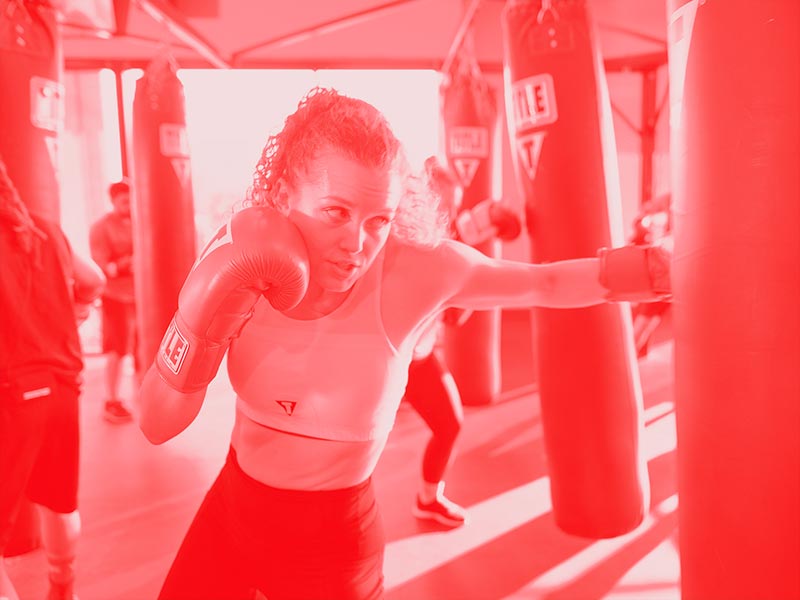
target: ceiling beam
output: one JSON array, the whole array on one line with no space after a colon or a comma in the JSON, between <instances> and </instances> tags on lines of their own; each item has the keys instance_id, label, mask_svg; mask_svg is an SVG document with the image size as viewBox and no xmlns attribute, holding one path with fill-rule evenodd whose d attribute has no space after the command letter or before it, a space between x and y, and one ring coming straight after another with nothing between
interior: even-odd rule
<instances>
[{"instance_id":1,"label":"ceiling beam","mask_svg":"<svg viewBox=\"0 0 800 600\"><path fill-rule=\"evenodd\" d=\"M207 61L214 67L226 69L232 66L230 62L221 56L218 50L190 25L182 13L163 0L135 0L138 7L154 20L166 27L171 34L191 48Z\"/></svg>"},{"instance_id":2,"label":"ceiling beam","mask_svg":"<svg viewBox=\"0 0 800 600\"><path fill-rule=\"evenodd\" d=\"M440 70L440 59L432 57L428 59L349 58L311 59L272 59L256 58L241 61L234 67L240 69L273 69L277 70L298 69L318 70L325 69L351 69L421 70ZM635 55L609 58L604 61L606 73L641 71L659 67L668 64L666 51ZM147 57L111 59L88 57L67 57L65 61L65 69L70 70L96 70L104 68L145 68L150 61ZM482 73L502 73L503 69L502 61L494 60L478 60L478 65ZM205 60L186 58L179 58L180 69L197 69L208 68Z\"/></svg>"},{"instance_id":3,"label":"ceiling beam","mask_svg":"<svg viewBox=\"0 0 800 600\"><path fill-rule=\"evenodd\" d=\"M665 49L667 48L667 43L666 39L654 36L641 31L639 31L610 23L602 22L597 23L599 29L603 31L619 33L639 40L652 43Z\"/></svg>"},{"instance_id":4,"label":"ceiling beam","mask_svg":"<svg viewBox=\"0 0 800 600\"><path fill-rule=\"evenodd\" d=\"M348 14L285 34L271 38L241 49L233 53L231 61L238 65L244 55L271 47L279 47L298 43L318 35L329 33L338 29L353 26L360 22L375 18L379 14L394 9L402 5L420 0L394 0L359 11Z\"/></svg>"}]
</instances>

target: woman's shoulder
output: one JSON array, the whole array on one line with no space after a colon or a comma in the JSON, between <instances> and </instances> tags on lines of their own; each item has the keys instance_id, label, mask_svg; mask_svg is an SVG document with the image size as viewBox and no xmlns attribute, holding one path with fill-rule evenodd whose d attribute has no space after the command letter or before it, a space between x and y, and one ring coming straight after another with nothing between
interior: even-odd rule
<instances>
[{"instance_id":1,"label":"woman's shoulder","mask_svg":"<svg viewBox=\"0 0 800 600\"><path fill-rule=\"evenodd\" d=\"M399 260L414 263L421 263L431 265L431 261L447 260L453 253L452 248L453 241L446 239L441 241L434 245L419 245L398 238L390 237L386 244L386 261L389 262Z\"/></svg>"},{"instance_id":2,"label":"woman's shoulder","mask_svg":"<svg viewBox=\"0 0 800 600\"><path fill-rule=\"evenodd\" d=\"M426 281L431 286L435 281L447 289L450 275L456 276L462 270L463 260L457 246L460 243L450 240L444 240L434 246L419 246L401 240L393 239L387 243L385 260L384 273L393 276L397 275L401 278L411 278L415 281Z\"/></svg>"},{"instance_id":3,"label":"woman's shoulder","mask_svg":"<svg viewBox=\"0 0 800 600\"><path fill-rule=\"evenodd\" d=\"M414 273L423 268L436 267L441 251L439 247L429 247L417 245L401 239L390 237L385 246L384 273L409 272Z\"/></svg>"}]
</instances>

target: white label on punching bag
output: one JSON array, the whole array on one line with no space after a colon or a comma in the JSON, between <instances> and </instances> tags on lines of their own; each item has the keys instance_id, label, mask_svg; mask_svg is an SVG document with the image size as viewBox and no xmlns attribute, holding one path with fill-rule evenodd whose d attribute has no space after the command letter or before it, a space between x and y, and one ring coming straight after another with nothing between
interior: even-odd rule
<instances>
[{"instance_id":1,"label":"white label on punching bag","mask_svg":"<svg viewBox=\"0 0 800 600\"><path fill-rule=\"evenodd\" d=\"M63 85L55 81L33 75L30 80L30 117L32 126L54 132L60 130L63 92Z\"/></svg>"},{"instance_id":2,"label":"white label on punching bag","mask_svg":"<svg viewBox=\"0 0 800 600\"><path fill-rule=\"evenodd\" d=\"M449 144L448 153L450 157L468 157L483 158L487 157L489 153L488 142L488 130L484 127L462 126L450 128L448 143Z\"/></svg>"},{"instance_id":3,"label":"white label on punching bag","mask_svg":"<svg viewBox=\"0 0 800 600\"><path fill-rule=\"evenodd\" d=\"M515 132L519 133L532 128L536 128L554 123L557 119L558 115L553 79L550 74L545 73L525 78L512 83L512 94L511 101Z\"/></svg>"},{"instance_id":4,"label":"white label on punching bag","mask_svg":"<svg viewBox=\"0 0 800 600\"><path fill-rule=\"evenodd\" d=\"M489 156L488 130L484 127L462 126L450 128L448 136L448 155L451 160L463 187L469 187L480 164L480 160Z\"/></svg>"},{"instance_id":5,"label":"white label on punching bag","mask_svg":"<svg viewBox=\"0 0 800 600\"><path fill-rule=\"evenodd\" d=\"M535 179L540 155L545 135L545 132L535 132L530 134L518 135L516 138L516 143L517 155L528 176L531 181Z\"/></svg>"},{"instance_id":6,"label":"white label on punching bag","mask_svg":"<svg viewBox=\"0 0 800 600\"><path fill-rule=\"evenodd\" d=\"M181 124L167 123L163 123L159 125L159 140L160 152L163 156L171 158L187 158L189 155L188 143L185 126Z\"/></svg>"}]
</instances>

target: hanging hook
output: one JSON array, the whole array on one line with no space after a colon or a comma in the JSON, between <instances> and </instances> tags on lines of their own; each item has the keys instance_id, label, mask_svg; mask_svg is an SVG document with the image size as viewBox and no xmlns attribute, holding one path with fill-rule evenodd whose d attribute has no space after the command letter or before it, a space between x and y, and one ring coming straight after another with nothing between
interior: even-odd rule
<instances>
[{"instance_id":1,"label":"hanging hook","mask_svg":"<svg viewBox=\"0 0 800 600\"><path fill-rule=\"evenodd\" d=\"M537 14L537 22L540 26L544 21L545 17L549 12L552 16L553 21L558 21L560 18L558 13L554 7L552 6L553 2L552 0L542 0L542 4L540 9Z\"/></svg>"}]
</instances>

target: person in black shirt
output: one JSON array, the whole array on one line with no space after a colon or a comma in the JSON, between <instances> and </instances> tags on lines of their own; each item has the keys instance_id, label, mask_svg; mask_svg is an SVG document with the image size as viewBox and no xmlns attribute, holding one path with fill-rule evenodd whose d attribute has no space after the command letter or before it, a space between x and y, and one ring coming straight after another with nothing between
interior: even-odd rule
<instances>
[{"instance_id":1,"label":"person in black shirt","mask_svg":"<svg viewBox=\"0 0 800 600\"><path fill-rule=\"evenodd\" d=\"M97 266L74 255L66 238L59 226L30 213L20 198L0 157L0 254L4 263L0 275L0 314L3 322L0 340L0 506L0 557L9 542L16 517L25 496L37 506L41 523L42 540L49 565L50 590L48 600L73 599L75 546L81 525L77 506L79 442L78 402L83 364L78 333L78 320L88 315L88 306L101 292L106 280ZM0 597L14 600L18 597L0 559Z\"/></svg>"}]
</instances>

